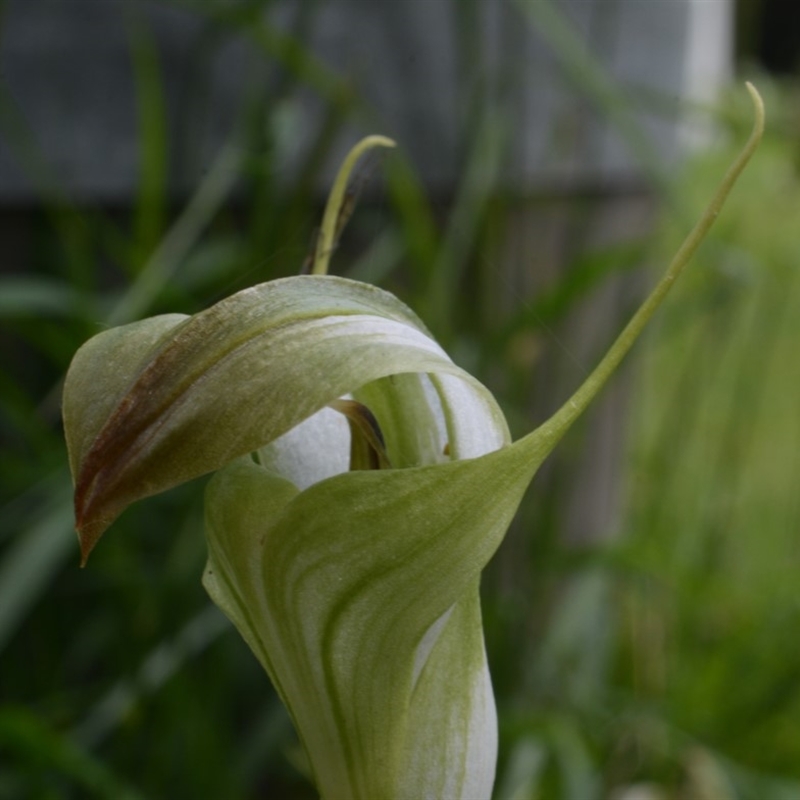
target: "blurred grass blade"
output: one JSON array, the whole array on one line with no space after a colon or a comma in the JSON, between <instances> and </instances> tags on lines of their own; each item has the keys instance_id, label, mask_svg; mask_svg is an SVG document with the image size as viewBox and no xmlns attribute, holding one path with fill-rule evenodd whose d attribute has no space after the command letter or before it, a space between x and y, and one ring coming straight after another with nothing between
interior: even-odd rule
<instances>
[{"instance_id":1,"label":"blurred grass blade","mask_svg":"<svg viewBox=\"0 0 800 800\"><path fill-rule=\"evenodd\" d=\"M109 316L107 323L112 326L122 324L143 315L149 306L168 282L199 237L203 230L228 196L238 175L241 158L238 146L232 140L221 149L214 163L190 201L143 268L141 272Z\"/></svg>"},{"instance_id":2,"label":"blurred grass blade","mask_svg":"<svg viewBox=\"0 0 800 800\"><path fill-rule=\"evenodd\" d=\"M70 285L62 281L38 276L34 277L11 275L0 279L0 318L11 318L20 316L43 315L71 315L83 300L82 296Z\"/></svg>"},{"instance_id":3,"label":"blurred grass blade","mask_svg":"<svg viewBox=\"0 0 800 800\"><path fill-rule=\"evenodd\" d=\"M124 9L136 89L139 154L139 180L134 208L135 249L142 254L148 253L157 245L165 223L167 182L168 176L166 108L158 56L153 37L140 10L130 4L125 4Z\"/></svg>"},{"instance_id":4,"label":"blurred grass blade","mask_svg":"<svg viewBox=\"0 0 800 800\"><path fill-rule=\"evenodd\" d=\"M525 736L516 742L509 756L509 760L501 783L497 793L497 800L528 800L539 797L539 785L549 757L547 748L539 738L532 736Z\"/></svg>"},{"instance_id":5,"label":"blurred grass blade","mask_svg":"<svg viewBox=\"0 0 800 800\"><path fill-rule=\"evenodd\" d=\"M47 780L44 776L50 773L55 778L68 777L86 793L79 796L96 798L96 800L144 800L144 796L122 781L99 760L84 752L65 737L57 733L39 717L28 709L12 706L4 706L0 711L0 747L13 755L24 771L36 775L36 785L41 788ZM38 797L55 797L64 795L45 793L34 795Z\"/></svg>"},{"instance_id":6,"label":"blurred grass blade","mask_svg":"<svg viewBox=\"0 0 800 800\"><path fill-rule=\"evenodd\" d=\"M26 614L52 580L54 574L75 544L75 536L73 528L72 491L68 476L65 470L58 489L54 488L45 511L5 549L0 567L0 652L4 648L24 619Z\"/></svg>"},{"instance_id":7,"label":"blurred grass blade","mask_svg":"<svg viewBox=\"0 0 800 800\"><path fill-rule=\"evenodd\" d=\"M630 102L612 77L603 63L592 54L584 39L561 7L552 0L513 0L521 13L551 48L574 86L598 108L616 128L645 174L674 211L680 211L680 205L671 183L662 166L662 159L632 111Z\"/></svg>"},{"instance_id":8,"label":"blurred grass blade","mask_svg":"<svg viewBox=\"0 0 800 800\"><path fill-rule=\"evenodd\" d=\"M486 111L476 135L456 198L437 261L430 276L427 304L422 315L436 325L435 334L446 342L453 332L453 312L457 305L455 301L461 288L464 269L474 249L475 241L480 234L481 220L487 204L494 191L503 153L508 140L508 126L500 111Z\"/></svg>"},{"instance_id":9,"label":"blurred grass blade","mask_svg":"<svg viewBox=\"0 0 800 800\"><path fill-rule=\"evenodd\" d=\"M343 272L344 277L354 280L377 285L383 284L402 262L405 251L403 239L399 231L389 228L377 237L369 248Z\"/></svg>"},{"instance_id":10,"label":"blurred grass blade","mask_svg":"<svg viewBox=\"0 0 800 800\"><path fill-rule=\"evenodd\" d=\"M117 682L72 731L71 736L84 747L96 747L119 725L142 698L159 690L187 661L201 653L223 633L230 630L229 622L215 606L209 605L185 624L173 639L161 643L146 656L133 680L124 679Z\"/></svg>"},{"instance_id":11,"label":"blurred grass blade","mask_svg":"<svg viewBox=\"0 0 800 800\"><path fill-rule=\"evenodd\" d=\"M75 286L87 291L93 290L94 275L90 271L94 261L93 254L89 253L92 234L95 227L106 229L108 240L119 238L117 228L108 217L96 211L77 206L71 199L61 182L60 178L46 158L38 144L35 133L27 121L15 98L8 89L7 81L0 81L0 137L13 159L19 162L37 203L41 204L58 235L58 243L65 256L66 273Z\"/></svg>"},{"instance_id":12,"label":"blurred grass blade","mask_svg":"<svg viewBox=\"0 0 800 800\"><path fill-rule=\"evenodd\" d=\"M410 265L418 290L427 285L439 254L440 238L434 211L427 196L421 179L404 153L400 150L386 163L386 180L387 190L400 224L404 244L409 256Z\"/></svg>"},{"instance_id":13,"label":"blurred grass blade","mask_svg":"<svg viewBox=\"0 0 800 800\"><path fill-rule=\"evenodd\" d=\"M593 800L601 798L601 783L600 776L592 761L591 755L586 743L582 738L579 726L575 720L564 716L559 716L551 722L550 737L554 760L558 763L562 789L561 797L565 800L576 798L583 800Z\"/></svg>"},{"instance_id":14,"label":"blurred grass blade","mask_svg":"<svg viewBox=\"0 0 800 800\"><path fill-rule=\"evenodd\" d=\"M489 353L504 345L516 334L526 329L556 322L572 310L579 301L595 290L613 274L632 271L641 265L649 244L643 239L628 238L625 242L579 254L565 269L565 277L555 280L510 318L493 338L492 346L486 348Z\"/></svg>"},{"instance_id":15,"label":"blurred grass blade","mask_svg":"<svg viewBox=\"0 0 800 800\"><path fill-rule=\"evenodd\" d=\"M280 30L271 24L265 15L262 3L240 4L227 3L205 8L205 13L215 22L247 37L272 61L276 62L299 81L312 89L324 100L336 107L344 114L354 110L358 100L351 83L330 68L296 37ZM196 4L182 0L181 4L196 9Z\"/></svg>"}]
</instances>

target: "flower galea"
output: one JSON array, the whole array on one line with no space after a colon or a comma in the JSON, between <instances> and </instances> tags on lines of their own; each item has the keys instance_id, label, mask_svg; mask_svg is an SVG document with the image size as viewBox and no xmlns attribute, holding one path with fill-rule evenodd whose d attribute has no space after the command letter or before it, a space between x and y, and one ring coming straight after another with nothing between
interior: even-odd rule
<instances>
[{"instance_id":1,"label":"flower galea","mask_svg":"<svg viewBox=\"0 0 800 800\"><path fill-rule=\"evenodd\" d=\"M760 98L750 86L756 110L755 130L706 211L659 283L589 378L550 420L513 443L502 412L488 389L450 360L412 310L390 294L367 284L325 275L349 171L364 148L392 143L370 136L351 152L338 177L323 222L313 272L248 288L193 316L170 314L107 330L88 341L74 357L64 388L63 415L75 488L75 514L84 562L102 534L129 504L206 473L215 473L207 486L205 523L209 555L203 583L211 598L230 618L262 664L293 719L320 795L332 799L489 798L493 786L497 746L496 713L484 646L479 597L480 573L499 545L537 468L611 375L701 241L759 140L764 123Z\"/></svg>"}]
</instances>

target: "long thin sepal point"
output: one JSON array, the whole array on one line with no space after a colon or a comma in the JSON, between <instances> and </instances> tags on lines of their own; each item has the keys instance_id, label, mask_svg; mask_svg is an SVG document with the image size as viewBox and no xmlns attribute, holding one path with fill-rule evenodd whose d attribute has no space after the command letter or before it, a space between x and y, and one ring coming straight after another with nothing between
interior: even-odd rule
<instances>
[{"instance_id":1,"label":"long thin sepal point","mask_svg":"<svg viewBox=\"0 0 800 800\"><path fill-rule=\"evenodd\" d=\"M334 247L337 231L337 223L351 173L361 155L373 147L395 147L396 143L390 138L379 135L370 135L359 141L348 153L338 172L328 199L324 213L318 245L317 245L311 272L317 275L327 274L329 260Z\"/></svg>"},{"instance_id":2,"label":"long thin sepal point","mask_svg":"<svg viewBox=\"0 0 800 800\"><path fill-rule=\"evenodd\" d=\"M755 87L749 81L746 85L754 107L754 121L752 131L746 143L723 177L714 195L701 216L676 253L660 281L640 307L598 365L574 394L550 419L526 437L527 440L546 441L553 447L592 401L625 356L697 250L718 216L733 186L758 147L764 133L765 115L763 101Z\"/></svg>"}]
</instances>

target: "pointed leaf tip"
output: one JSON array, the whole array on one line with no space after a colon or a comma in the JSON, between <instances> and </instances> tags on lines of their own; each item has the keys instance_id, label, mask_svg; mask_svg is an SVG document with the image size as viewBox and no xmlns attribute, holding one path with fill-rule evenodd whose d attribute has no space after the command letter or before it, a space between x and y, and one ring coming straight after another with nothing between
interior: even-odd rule
<instances>
[{"instance_id":1,"label":"pointed leaf tip","mask_svg":"<svg viewBox=\"0 0 800 800\"><path fill-rule=\"evenodd\" d=\"M85 515L76 509L76 530L78 537L81 555L80 566L85 567L87 563L89 556L97 543L105 531L110 525L113 520L109 521L107 524L103 522L86 522Z\"/></svg>"}]
</instances>

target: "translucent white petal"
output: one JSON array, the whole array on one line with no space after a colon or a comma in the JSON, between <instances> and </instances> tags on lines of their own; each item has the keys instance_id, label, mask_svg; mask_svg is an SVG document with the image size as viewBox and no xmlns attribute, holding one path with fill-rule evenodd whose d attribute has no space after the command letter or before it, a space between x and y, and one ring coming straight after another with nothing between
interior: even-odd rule
<instances>
[{"instance_id":1,"label":"translucent white petal","mask_svg":"<svg viewBox=\"0 0 800 800\"><path fill-rule=\"evenodd\" d=\"M457 459L478 457L510 443L510 434L504 417L492 395L481 385L476 386L474 381L465 381L459 376L440 372L431 375L431 381L440 396L449 438L449 450L452 458Z\"/></svg>"},{"instance_id":2,"label":"translucent white petal","mask_svg":"<svg viewBox=\"0 0 800 800\"><path fill-rule=\"evenodd\" d=\"M261 464L289 480L301 490L332 476L347 471L349 466L350 432L346 419L341 413L325 407L258 451Z\"/></svg>"},{"instance_id":3,"label":"translucent white petal","mask_svg":"<svg viewBox=\"0 0 800 800\"><path fill-rule=\"evenodd\" d=\"M396 797L411 800L416 798L466 800L490 797L494 781L497 746L496 712L482 634L480 604L477 583L452 608L431 627L419 646L429 650L425 665L414 688L409 709L408 732L404 750L403 780L397 788ZM432 631L437 635L434 645L430 647Z\"/></svg>"}]
</instances>

